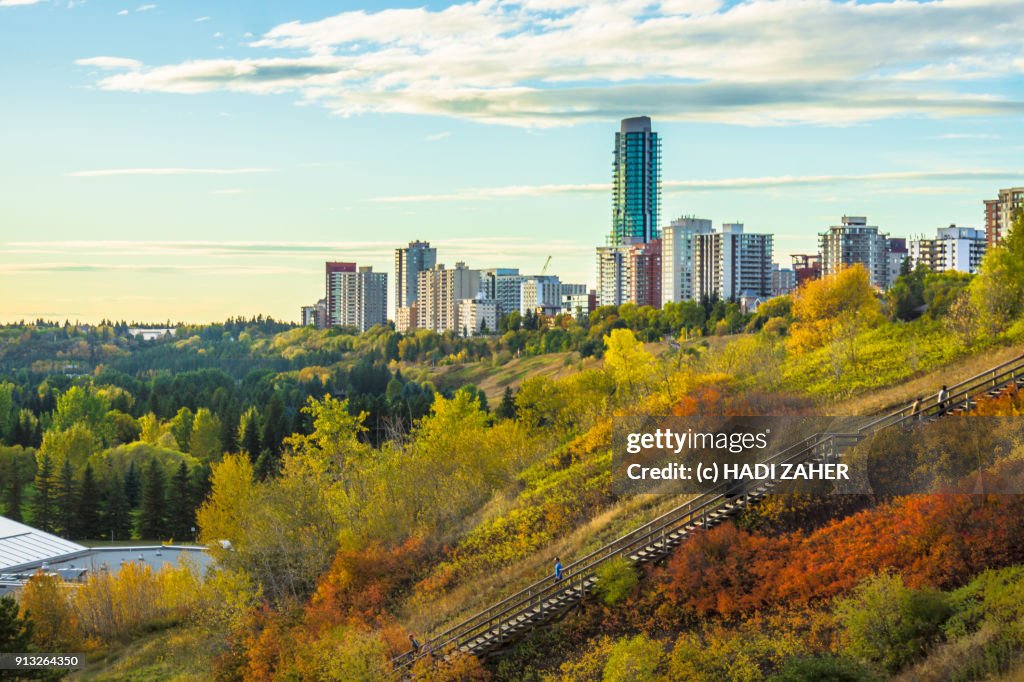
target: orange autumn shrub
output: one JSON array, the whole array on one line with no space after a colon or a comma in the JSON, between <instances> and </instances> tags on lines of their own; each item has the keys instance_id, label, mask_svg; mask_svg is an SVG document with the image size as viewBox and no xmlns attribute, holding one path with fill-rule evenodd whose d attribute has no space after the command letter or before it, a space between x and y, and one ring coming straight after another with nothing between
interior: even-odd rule
<instances>
[{"instance_id":1,"label":"orange autumn shrub","mask_svg":"<svg viewBox=\"0 0 1024 682\"><path fill-rule=\"evenodd\" d=\"M796 532L773 537L747 532L728 524L702 534L680 547L664 567L653 569L654 588L646 592L639 609L666 623L713 615L731 617L762 609L798 607L820 602L853 588L864 577L888 568L902 573L909 586L955 587L982 570L1024 561L1024 497L1008 495L967 495L935 494L905 497L843 519L809 533Z\"/></svg>"}]
</instances>

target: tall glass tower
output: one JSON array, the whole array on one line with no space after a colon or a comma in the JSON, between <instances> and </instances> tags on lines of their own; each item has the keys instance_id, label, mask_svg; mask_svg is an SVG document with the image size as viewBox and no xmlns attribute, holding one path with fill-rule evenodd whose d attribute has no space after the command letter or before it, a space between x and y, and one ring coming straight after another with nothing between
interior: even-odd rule
<instances>
[{"instance_id":1,"label":"tall glass tower","mask_svg":"<svg viewBox=\"0 0 1024 682\"><path fill-rule=\"evenodd\" d=\"M661 196L660 175L661 150L659 136L651 129L651 119L645 116L622 119L620 132L616 133L613 167L613 210L610 246L618 246L646 242L659 238L659 220Z\"/></svg>"}]
</instances>

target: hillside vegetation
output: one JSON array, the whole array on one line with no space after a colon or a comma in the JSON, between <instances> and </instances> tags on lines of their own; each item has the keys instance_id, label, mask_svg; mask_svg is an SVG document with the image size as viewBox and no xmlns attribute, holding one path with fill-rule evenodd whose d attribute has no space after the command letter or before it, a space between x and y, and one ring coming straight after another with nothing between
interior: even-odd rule
<instances>
[{"instance_id":1,"label":"hillside vegetation","mask_svg":"<svg viewBox=\"0 0 1024 682\"><path fill-rule=\"evenodd\" d=\"M5 506L36 524L86 539L117 518L122 533L161 539L194 522L218 566L203 580L187 565L157 574L123 570L74 590L43 575L33 578L22 594L20 620L33 623L32 646L41 651L82 647L96 662L89 676L113 676L130 664L170 678L203 669L210 679L380 679L407 644L549 572L553 556L573 557L660 512L672 497L616 495L609 476L613 415L809 414L899 400L908 386L931 391L940 371L953 376L981 360L1020 352L1024 341L1024 229L1018 226L1004 247L991 251L976 278L908 270L887 297L879 297L857 266L768 302L748 318L723 304L674 306L657 314L626 306L542 328L534 319L493 339L397 334L381 327L361 336L341 330L281 329L264 319L180 330L176 339L148 344L129 339L116 324L90 330L29 325L4 329L2 358L31 361L9 374L0 391ZM677 550L664 565L639 573L628 565L610 565L597 595L559 625L536 632L503 657L420 662L417 673L426 679L692 679L760 680L865 679L918 674L918 679L976 679L1012 671L1021 644L1013 598L1019 586L1021 508L1015 498L952 495L905 498L897 487L833 499L780 495ZM989 472L1016 481L1024 455L1017 447L988 463ZM978 407L980 414L1020 414L1020 397L1012 394ZM898 438L871 456L910 459ZM201 665L176 655L191 638ZM929 469L929 453L913 451L915 467Z\"/></svg>"}]
</instances>

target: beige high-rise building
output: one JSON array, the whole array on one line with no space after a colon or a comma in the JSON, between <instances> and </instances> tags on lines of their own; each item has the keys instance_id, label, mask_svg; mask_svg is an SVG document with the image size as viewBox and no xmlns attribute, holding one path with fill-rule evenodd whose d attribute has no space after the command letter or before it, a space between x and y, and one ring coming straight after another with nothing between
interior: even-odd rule
<instances>
[{"instance_id":1,"label":"beige high-rise building","mask_svg":"<svg viewBox=\"0 0 1024 682\"><path fill-rule=\"evenodd\" d=\"M1024 186L999 190L998 199L985 200L985 229L988 247L992 247L999 244L1008 234L1012 225L1014 214L1017 209L1024 209Z\"/></svg>"},{"instance_id":2,"label":"beige high-rise building","mask_svg":"<svg viewBox=\"0 0 1024 682\"><path fill-rule=\"evenodd\" d=\"M370 266L356 267L355 263L327 262L326 267L326 276L327 326L354 327L364 332L374 325L384 325L387 319L387 273L374 272Z\"/></svg>"},{"instance_id":3,"label":"beige high-rise building","mask_svg":"<svg viewBox=\"0 0 1024 682\"><path fill-rule=\"evenodd\" d=\"M872 285L881 289L887 289L891 284L891 266L889 257L888 234L880 233L878 226L869 226L865 217L843 216L841 225L831 226L827 232L819 234L822 276L833 275L843 269L855 265L861 265L867 272Z\"/></svg>"},{"instance_id":4,"label":"beige high-rise building","mask_svg":"<svg viewBox=\"0 0 1024 682\"><path fill-rule=\"evenodd\" d=\"M459 332L460 325L459 302L466 299L474 299L481 291L480 271L468 269L464 262L457 262L454 269L445 269L444 264L437 264L431 269L420 272L418 277L417 312L417 322L419 327L441 333L449 330Z\"/></svg>"}]
</instances>

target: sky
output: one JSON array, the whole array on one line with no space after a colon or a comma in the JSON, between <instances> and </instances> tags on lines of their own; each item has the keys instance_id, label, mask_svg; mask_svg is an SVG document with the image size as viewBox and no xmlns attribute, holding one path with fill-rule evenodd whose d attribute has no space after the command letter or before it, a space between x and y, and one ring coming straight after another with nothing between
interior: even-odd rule
<instances>
[{"instance_id":1,"label":"sky","mask_svg":"<svg viewBox=\"0 0 1024 682\"><path fill-rule=\"evenodd\" d=\"M110 0L0 0L0 321L44 319L208 322L258 313L290 321L323 294L323 261L344 259L391 272L394 248L414 239L430 240L443 263L540 271L547 258L563 281L595 283L594 250L610 231L612 150L619 118L649 114L663 141L662 224L680 214L745 224L748 231L775 233L775 261L787 265L790 254L816 251L816 235L846 215L861 215L893 236L917 237L949 224L983 227L983 200L1024 180L1024 0L952 0L873 2L814 0L479 0L461 3L385 2L125 2Z\"/></svg>"}]
</instances>

